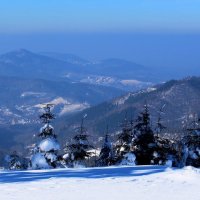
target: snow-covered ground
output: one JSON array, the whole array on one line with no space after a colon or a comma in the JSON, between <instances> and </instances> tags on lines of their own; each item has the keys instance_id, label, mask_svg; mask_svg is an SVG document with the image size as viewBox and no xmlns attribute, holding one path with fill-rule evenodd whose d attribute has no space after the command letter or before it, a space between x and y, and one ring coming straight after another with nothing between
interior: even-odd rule
<instances>
[{"instance_id":1,"label":"snow-covered ground","mask_svg":"<svg viewBox=\"0 0 200 200\"><path fill-rule=\"evenodd\" d=\"M200 169L196 169L191 167L187 167L182 169L172 169L161 166L137 166L133 167L119 167L97 168L75 169L64 169L32 171L11 171L13 172L0 171L0 200L21 200L25 199L30 200L109 200L186 200L200 200Z\"/></svg>"}]
</instances>

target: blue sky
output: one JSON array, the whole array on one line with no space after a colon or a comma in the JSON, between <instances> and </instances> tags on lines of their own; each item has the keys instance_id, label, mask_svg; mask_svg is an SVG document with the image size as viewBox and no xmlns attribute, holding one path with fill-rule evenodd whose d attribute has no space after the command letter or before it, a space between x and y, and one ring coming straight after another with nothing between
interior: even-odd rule
<instances>
[{"instance_id":1,"label":"blue sky","mask_svg":"<svg viewBox=\"0 0 200 200\"><path fill-rule=\"evenodd\" d=\"M200 30L200 0L0 0L0 33L41 32L148 32L199 32Z\"/></svg>"},{"instance_id":2,"label":"blue sky","mask_svg":"<svg viewBox=\"0 0 200 200\"><path fill-rule=\"evenodd\" d=\"M2 53L20 48L24 48L35 52L50 51L65 53L73 53L88 59L95 60L113 57L131 60L138 63L148 66L163 67L200 67L199 53L200 51L200 0L0 0L0 53Z\"/></svg>"}]
</instances>

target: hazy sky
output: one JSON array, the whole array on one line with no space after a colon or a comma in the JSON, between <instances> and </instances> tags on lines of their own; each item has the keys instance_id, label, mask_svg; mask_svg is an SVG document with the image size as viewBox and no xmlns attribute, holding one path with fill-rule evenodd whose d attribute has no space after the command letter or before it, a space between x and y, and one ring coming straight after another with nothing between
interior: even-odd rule
<instances>
[{"instance_id":1,"label":"hazy sky","mask_svg":"<svg viewBox=\"0 0 200 200\"><path fill-rule=\"evenodd\" d=\"M10 33L11 32L64 32L73 31L77 32L112 31L179 31L196 32L200 31L200 0L0 0L0 5L1 9L0 16L0 32Z\"/></svg>"},{"instance_id":2,"label":"hazy sky","mask_svg":"<svg viewBox=\"0 0 200 200\"><path fill-rule=\"evenodd\" d=\"M180 66L189 64L198 66L197 57L200 50L200 0L0 0L0 53L14 49L21 48L27 48L34 51L53 51L74 53L92 59L97 59L107 57L119 57L150 65L162 66L175 65Z\"/></svg>"}]
</instances>

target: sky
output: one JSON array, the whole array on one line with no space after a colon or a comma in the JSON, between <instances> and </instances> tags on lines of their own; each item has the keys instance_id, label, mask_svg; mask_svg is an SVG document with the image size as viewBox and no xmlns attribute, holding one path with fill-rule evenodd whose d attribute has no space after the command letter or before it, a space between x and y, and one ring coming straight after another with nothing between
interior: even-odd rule
<instances>
[{"instance_id":1,"label":"sky","mask_svg":"<svg viewBox=\"0 0 200 200\"><path fill-rule=\"evenodd\" d=\"M16 0L1 0L0 3L1 10L0 15L0 32L10 33L11 32L17 33L26 32L90 32L127 31L125 32L140 31L172 31L177 32L181 31L192 32L200 32L200 11L199 13L200 4L200 0Z\"/></svg>"},{"instance_id":2,"label":"sky","mask_svg":"<svg viewBox=\"0 0 200 200\"><path fill-rule=\"evenodd\" d=\"M179 66L191 64L198 65L195 61L199 50L200 28L200 0L16 0L0 0L0 53L20 48L26 48L35 51L50 51L74 53L90 59L102 59L108 57L118 57L131 60L145 64L159 66L162 64L164 66L174 65ZM186 55L193 58L185 58Z\"/></svg>"}]
</instances>

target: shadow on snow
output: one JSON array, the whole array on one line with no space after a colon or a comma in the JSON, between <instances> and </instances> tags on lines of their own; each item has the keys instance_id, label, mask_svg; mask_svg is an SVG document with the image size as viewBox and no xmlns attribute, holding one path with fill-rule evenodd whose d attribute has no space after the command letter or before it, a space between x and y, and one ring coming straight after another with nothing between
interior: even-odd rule
<instances>
[{"instance_id":1,"label":"shadow on snow","mask_svg":"<svg viewBox=\"0 0 200 200\"><path fill-rule=\"evenodd\" d=\"M35 181L48 179L53 178L107 178L128 177L141 176L153 174L163 172L165 171L167 167L163 166L136 166L132 167L108 167L98 168L70 169L63 169L49 170L45 170L17 171L4 171L0 172L0 183L7 183L26 182Z\"/></svg>"}]
</instances>

